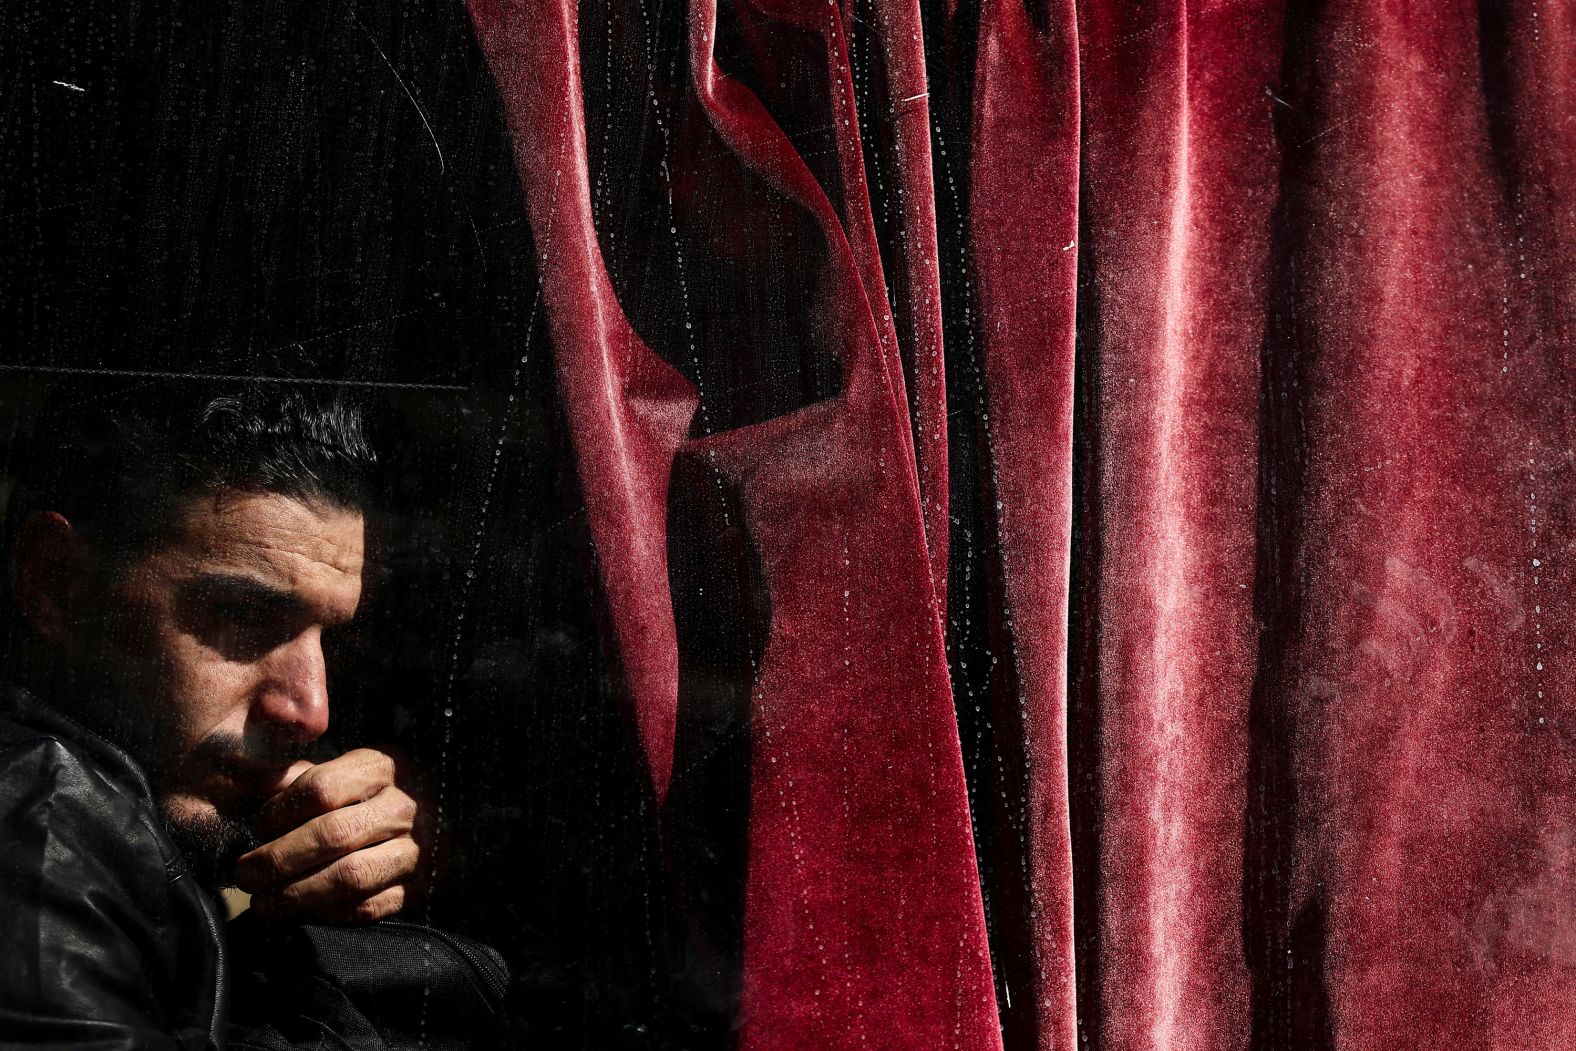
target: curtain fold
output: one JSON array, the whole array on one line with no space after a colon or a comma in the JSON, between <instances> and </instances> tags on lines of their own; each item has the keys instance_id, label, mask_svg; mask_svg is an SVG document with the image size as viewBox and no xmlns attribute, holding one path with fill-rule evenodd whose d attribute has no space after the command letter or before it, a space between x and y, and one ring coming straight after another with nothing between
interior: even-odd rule
<instances>
[{"instance_id":1,"label":"curtain fold","mask_svg":"<svg viewBox=\"0 0 1576 1051\"><path fill-rule=\"evenodd\" d=\"M1569 346L1576 317L1576 12L1564 2L1277 4L853 0L472 0L471 11L509 115L604 612L632 726L665 809L719 790L702 772L729 724L746 731L738 944L697 920L697 959L737 961L739 1046L754 1048L1534 1048L1575 1041L1576 727L1564 702L1571 466Z\"/></svg>"}]
</instances>

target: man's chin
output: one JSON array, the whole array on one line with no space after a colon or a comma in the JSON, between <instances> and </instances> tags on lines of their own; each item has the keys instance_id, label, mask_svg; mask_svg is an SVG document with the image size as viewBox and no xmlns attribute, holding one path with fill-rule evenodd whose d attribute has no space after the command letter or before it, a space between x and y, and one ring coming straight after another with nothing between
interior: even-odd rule
<instances>
[{"instance_id":1,"label":"man's chin","mask_svg":"<svg viewBox=\"0 0 1576 1051\"><path fill-rule=\"evenodd\" d=\"M214 892L233 885L233 871L238 858L259 845L251 826L255 812L240 814L220 809L209 801L186 796L172 796L160 799L160 811L166 830L183 856L191 873L204 887Z\"/></svg>"}]
</instances>

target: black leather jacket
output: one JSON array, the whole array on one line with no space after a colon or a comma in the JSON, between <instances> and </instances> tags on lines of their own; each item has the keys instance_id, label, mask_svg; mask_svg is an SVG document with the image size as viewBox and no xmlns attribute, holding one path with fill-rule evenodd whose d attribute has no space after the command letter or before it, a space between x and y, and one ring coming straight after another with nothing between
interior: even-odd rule
<instances>
[{"instance_id":1,"label":"black leather jacket","mask_svg":"<svg viewBox=\"0 0 1576 1051\"><path fill-rule=\"evenodd\" d=\"M0 1048L64 1048L97 1051L222 1048L225 1007L225 951L217 905L186 870L181 855L165 833L143 774L125 753L14 686L0 684Z\"/></svg>"}]
</instances>

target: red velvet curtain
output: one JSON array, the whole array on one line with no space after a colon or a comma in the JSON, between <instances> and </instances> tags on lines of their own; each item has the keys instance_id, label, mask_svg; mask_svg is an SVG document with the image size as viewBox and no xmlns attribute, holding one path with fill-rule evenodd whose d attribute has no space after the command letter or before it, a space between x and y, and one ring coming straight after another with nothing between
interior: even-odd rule
<instances>
[{"instance_id":1,"label":"red velvet curtain","mask_svg":"<svg viewBox=\"0 0 1576 1051\"><path fill-rule=\"evenodd\" d=\"M671 565L675 500L690 487L725 492L719 526L749 550L765 614L745 696L751 741L739 1033L742 1048L1550 1048L1576 1046L1576 728L1568 703L1573 381L1567 366L1576 314L1576 6L1564 0L1308 3L830 0L472 0L472 13L509 112L612 652L659 799L670 785L686 690Z\"/></svg>"}]
</instances>

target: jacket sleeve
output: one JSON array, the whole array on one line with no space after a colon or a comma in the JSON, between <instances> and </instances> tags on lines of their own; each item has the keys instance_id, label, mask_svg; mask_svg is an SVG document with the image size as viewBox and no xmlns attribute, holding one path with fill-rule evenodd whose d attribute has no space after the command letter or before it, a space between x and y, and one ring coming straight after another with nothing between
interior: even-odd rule
<instances>
[{"instance_id":1,"label":"jacket sleeve","mask_svg":"<svg viewBox=\"0 0 1576 1051\"><path fill-rule=\"evenodd\" d=\"M145 829L134 800L108 787L99 775L58 740L42 737L18 742L0 754L0 1049L68 1048L92 1051L181 1048L187 1044L164 1027L158 985L168 977L158 945L162 904L169 899L163 859Z\"/></svg>"}]
</instances>

